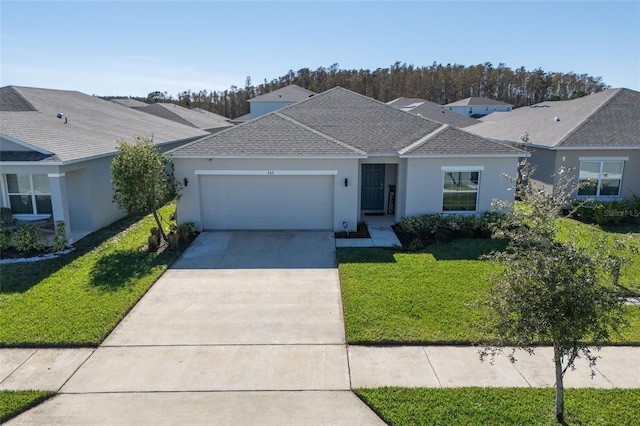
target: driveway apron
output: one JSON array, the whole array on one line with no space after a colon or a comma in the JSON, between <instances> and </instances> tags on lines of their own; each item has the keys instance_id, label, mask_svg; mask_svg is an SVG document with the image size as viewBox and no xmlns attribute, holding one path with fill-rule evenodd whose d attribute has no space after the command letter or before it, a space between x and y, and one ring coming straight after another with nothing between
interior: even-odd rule
<instances>
[{"instance_id":1,"label":"driveway apron","mask_svg":"<svg viewBox=\"0 0 640 426\"><path fill-rule=\"evenodd\" d=\"M350 424L385 424L351 392L334 239L330 232L206 232L201 234L172 267L166 272L102 344L66 383L56 397L13 419L9 424L133 424L137 425L182 424Z\"/></svg>"}]
</instances>

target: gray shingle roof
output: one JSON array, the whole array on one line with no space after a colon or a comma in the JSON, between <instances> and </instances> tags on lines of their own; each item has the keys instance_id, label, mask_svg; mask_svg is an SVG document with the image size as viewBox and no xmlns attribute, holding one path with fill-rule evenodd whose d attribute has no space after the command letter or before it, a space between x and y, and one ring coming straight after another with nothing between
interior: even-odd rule
<instances>
[{"instance_id":1,"label":"gray shingle roof","mask_svg":"<svg viewBox=\"0 0 640 426\"><path fill-rule=\"evenodd\" d=\"M433 102L418 98L399 98L389 102L387 104L407 112L445 124L460 128L471 126L480 122L476 119L465 116L451 111L445 110L443 106Z\"/></svg>"},{"instance_id":2,"label":"gray shingle roof","mask_svg":"<svg viewBox=\"0 0 640 426\"><path fill-rule=\"evenodd\" d=\"M408 114L373 99L342 88L335 88L281 110L280 112L321 132L331 136L370 154L393 154L423 136L438 128L441 124Z\"/></svg>"},{"instance_id":3,"label":"gray shingle roof","mask_svg":"<svg viewBox=\"0 0 640 426\"><path fill-rule=\"evenodd\" d=\"M446 106L492 106L497 105L508 106L512 106L512 105L504 102L484 97L470 97L458 101L446 104Z\"/></svg>"},{"instance_id":4,"label":"gray shingle roof","mask_svg":"<svg viewBox=\"0 0 640 426\"><path fill-rule=\"evenodd\" d=\"M296 102L307 98L316 94L315 92L308 90L296 85L290 85L284 87L248 100L248 102Z\"/></svg>"},{"instance_id":5,"label":"gray shingle roof","mask_svg":"<svg viewBox=\"0 0 640 426\"><path fill-rule=\"evenodd\" d=\"M23 97L18 93L14 87L9 86L0 88L0 111L7 112L35 111L35 108Z\"/></svg>"},{"instance_id":6,"label":"gray shingle roof","mask_svg":"<svg viewBox=\"0 0 640 426\"><path fill-rule=\"evenodd\" d=\"M520 142L524 133L528 133L529 143L533 145L558 148L629 147L640 147L640 93L629 89L611 89L568 101L550 101L527 107L518 108L508 113L493 113L481 119L481 123L466 129L478 135L507 141Z\"/></svg>"},{"instance_id":7,"label":"gray shingle roof","mask_svg":"<svg viewBox=\"0 0 640 426\"><path fill-rule=\"evenodd\" d=\"M170 103L154 103L138 110L183 124L205 130L222 128L232 126L227 118L205 110L199 109L189 109Z\"/></svg>"},{"instance_id":8,"label":"gray shingle roof","mask_svg":"<svg viewBox=\"0 0 640 426\"><path fill-rule=\"evenodd\" d=\"M361 156L374 154L383 155L394 155L441 128L441 123L407 113L375 100L342 88L337 87L269 114L171 151L176 157L185 156L277 155L289 156L312 155L342 156L347 155ZM456 129L450 128L407 154L427 155L430 149L436 156L444 153L453 155L472 154L522 155L520 151ZM438 144L449 146L434 147Z\"/></svg>"},{"instance_id":9,"label":"gray shingle roof","mask_svg":"<svg viewBox=\"0 0 640 426\"><path fill-rule=\"evenodd\" d=\"M178 155L195 156L311 156L348 156L355 157L366 156L364 153L346 145L328 136L320 134L312 129L283 115L278 112L274 112L221 132L176 149L171 152Z\"/></svg>"},{"instance_id":10,"label":"gray shingle roof","mask_svg":"<svg viewBox=\"0 0 640 426\"><path fill-rule=\"evenodd\" d=\"M118 139L132 140L136 136L153 137L156 144L192 139L206 135L206 132L144 113L75 91L67 91L10 86L1 90L14 91L34 107L32 111L1 111L0 116L0 128L2 133L14 139L56 154L43 161L58 161L67 162L116 152ZM67 124L61 119L57 118L57 113L63 113L68 120Z\"/></svg>"},{"instance_id":11,"label":"gray shingle roof","mask_svg":"<svg viewBox=\"0 0 640 426\"><path fill-rule=\"evenodd\" d=\"M134 99L128 98L114 98L109 100L111 101L111 102L131 108L140 108L148 106L149 104Z\"/></svg>"},{"instance_id":12,"label":"gray shingle roof","mask_svg":"<svg viewBox=\"0 0 640 426\"><path fill-rule=\"evenodd\" d=\"M510 156L514 154L514 148L508 145L495 142L447 125L443 126L422 140L400 152L404 156L445 156L468 155L475 155L480 156L493 155L497 156L504 155Z\"/></svg>"}]
</instances>

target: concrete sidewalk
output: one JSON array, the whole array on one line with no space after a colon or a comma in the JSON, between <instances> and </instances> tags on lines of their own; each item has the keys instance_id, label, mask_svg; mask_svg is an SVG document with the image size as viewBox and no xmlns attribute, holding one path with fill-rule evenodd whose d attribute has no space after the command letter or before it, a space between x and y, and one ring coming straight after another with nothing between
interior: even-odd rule
<instances>
[{"instance_id":1,"label":"concrete sidewalk","mask_svg":"<svg viewBox=\"0 0 640 426\"><path fill-rule=\"evenodd\" d=\"M533 357L523 351L516 352L516 363L512 364L504 354L496 356L493 363L479 360L478 349L473 347L445 346L411 346L389 347L348 346L351 384L353 388L367 388L386 386L411 387L551 387L555 386L553 351L550 347L537 348ZM601 358L596 363L595 376L591 378L588 362L584 359L577 360L575 370L568 370L565 376L564 386L571 388L589 387L598 388L640 388L640 347L604 347L593 353Z\"/></svg>"},{"instance_id":2,"label":"concrete sidewalk","mask_svg":"<svg viewBox=\"0 0 640 426\"><path fill-rule=\"evenodd\" d=\"M243 345L213 346L181 345L164 347L160 352L157 346L107 347L99 350L87 348L71 349L0 349L0 389L24 390L31 389L58 391L68 382L62 393L152 391L173 392L185 389L239 391L264 386L286 390L306 389L310 391L324 389L347 390L351 388L392 386L407 387L552 387L555 383L551 347L539 347L533 357L524 352L516 352L517 363L511 364L504 354L497 356L494 363L480 362L476 348L455 346L348 346L348 370L341 357L341 345ZM592 379L587 362L583 359L578 360L576 370L566 372L565 387L624 388L640 388L640 347L604 347L594 353L600 357L596 365L596 374ZM262 359L270 359L270 368L252 368ZM325 363L322 376L308 361ZM156 369L153 365L172 372L154 377ZM228 370L241 362L247 365L232 374ZM203 363L208 366L194 375L193 367ZM97 381L98 377L111 376L108 380ZM214 358L216 363L206 363Z\"/></svg>"}]
</instances>

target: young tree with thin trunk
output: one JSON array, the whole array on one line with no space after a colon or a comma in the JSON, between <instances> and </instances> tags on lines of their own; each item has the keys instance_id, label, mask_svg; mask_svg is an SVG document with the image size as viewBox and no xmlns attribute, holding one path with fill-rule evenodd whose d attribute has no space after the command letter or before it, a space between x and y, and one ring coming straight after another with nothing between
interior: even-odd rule
<instances>
[{"instance_id":1,"label":"young tree with thin trunk","mask_svg":"<svg viewBox=\"0 0 640 426\"><path fill-rule=\"evenodd\" d=\"M622 302L616 293L619 260L606 255L611 251L602 244L595 252L578 249L570 242L560 242L557 238L559 219L571 204L570 196L576 190L563 165L556 174L557 183L552 190L539 187L530 179L531 168L524 168L519 195L521 201L494 230L494 237L508 239L506 251L491 254L490 258L504 264L504 272L494 277L487 302L490 319L485 327L498 338L495 346L488 346L480 351L480 358L493 357L511 347L506 353L512 363L516 361L514 354L519 349L533 354L536 345L549 344L553 345L553 359L555 371L556 404L555 415L558 422L564 422L564 375L569 368L573 369L578 358L583 357L588 360L593 377L597 358L593 350L609 340L611 334L624 323ZM504 203L497 203L497 207L504 208Z\"/></svg>"},{"instance_id":2,"label":"young tree with thin trunk","mask_svg":"<svg viewBox=\"0 0 640 426\"><path fill-rule=\"evenodd\" d=\"M153 139L136 136L132 144L123 140L119 140L118 152L114 158L111 168L114 201L129 214L147 214L152 213L163 240L167 242L167 237L162 225L158 209L171 199L177 195L178 185L173 176L172 163L168 157L160 153L158 149L153 143Z\"/></svg>"}]
</instances>

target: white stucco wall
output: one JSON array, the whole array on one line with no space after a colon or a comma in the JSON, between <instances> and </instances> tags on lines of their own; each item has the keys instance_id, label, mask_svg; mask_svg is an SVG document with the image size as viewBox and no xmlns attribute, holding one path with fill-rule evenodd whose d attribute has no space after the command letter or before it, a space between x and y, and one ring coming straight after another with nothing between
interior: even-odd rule
<instances>
[{"instance_id":1,"label":"white stucco wall","mask_svg":"<svg viewBox=\"0 0 640 426\"><path fill-rule=\"evenodd\" d=\"M267 171L290 170L333 170L337 172L334 179L334 212L333 219L335 231L343 231L342 222L346 221L349 225L349 231L355 231L358 218L358 184L359 168L357 159L334 159L330 160L318 159L209 159L194 159L174 158L175 176L182 183L186 177L188 185L182 189L182 193L177 208L179 223L193 222L199 230L203 230L203 221L200 203L200 177L194 173L198 170L212 171L217 170L254 170ZM344 185L344 178L348 179L348 187ZM287 211L286 206L282 206L283 210Z\"/></svg>"},{"instance_id":2,"label":"white stucco wall","mask_svg":"<svg viewBox=\"0 0 640 426\"><path fill-rule=\"evenodd\" d=\"M493 199L514 202L514 191L510 189L512 185L510 181L501 175L505 174L515 177L517 172L517 158L433 158L417 159L408 158L407 164L406 210L403 215L407 217L427 214L442 213L443 183L443 175L442 166L459 166L463 167L478 166L485 167L480 173L477 206L477 213L492 211L491 203Z\"/></svg>"}]
</instances>

